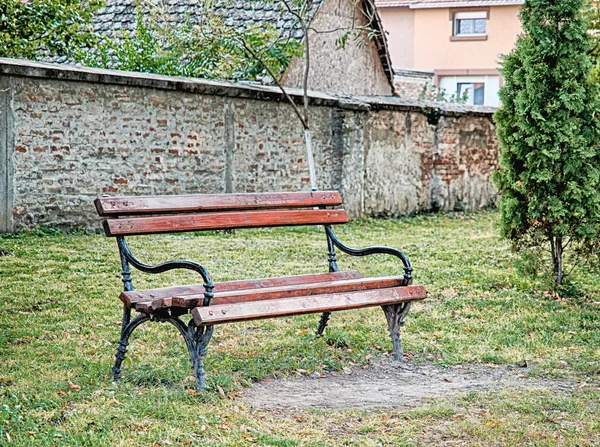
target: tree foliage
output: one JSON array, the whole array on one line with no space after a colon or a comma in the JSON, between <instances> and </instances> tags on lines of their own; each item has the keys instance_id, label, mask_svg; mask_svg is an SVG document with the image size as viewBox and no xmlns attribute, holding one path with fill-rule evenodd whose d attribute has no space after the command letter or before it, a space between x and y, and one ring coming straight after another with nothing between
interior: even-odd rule
<instances>
[{"instance_id":1,"label":"tree foliage","mask_svg":"<svg viewBox=\"0 0 600 447\"><path fill-rule=\"evenodd\" d=\"M599 108L597 87L591 78L593 64L589 56L590 44L587 33L587 22L582 12L583 0L526 0L521 12L523 31L513 51L503 59L502 70L506 83L500 91L502 106L495 115L501 151L499 170L495 174L494 179L500 191L501 229L503 235L511 240L517 249L545 248L551 253L556 286L561 285L565 276L563 255L567 247L579 255L588 256L598 247L600 231L600 193Z\"/></svg>"},{"instance_id":2,"label":"tree foliage","mask_svg":"<svg viewBox=\"0 0 600 447\"><path fill-rule=\"evenodd\" d=\"M212 79L245 80L257 80L267 76L265 64L275 73L282 74L292 57L302 54L302 45L294 40L281 38L279 32L274 27L268 28L253 27L241 30L225 25L223 17L217 15L205 6L201 21L193 21L189 16L187 20L175 22L168 9L155 2L138 3L136 27L133 31L121 31L118 35L102 36L95 48L82 50L77 58L88 66L177 76L198 77ZM255 54L250 54L249 49Z\"/></svg>"},{"instance_id":3,"label":"tree foliage","mask_svg":"<svg viewBox=\"0 0 600 447\"><path fill-rule=\"evenodd\" d=\"M82 46L89 45L95 40L91 23L94 12L102 5L102 0L1 0L0 5L0 57L24 58L35 60L47 55L70 56Z\"/></svg>"}]
</instances>

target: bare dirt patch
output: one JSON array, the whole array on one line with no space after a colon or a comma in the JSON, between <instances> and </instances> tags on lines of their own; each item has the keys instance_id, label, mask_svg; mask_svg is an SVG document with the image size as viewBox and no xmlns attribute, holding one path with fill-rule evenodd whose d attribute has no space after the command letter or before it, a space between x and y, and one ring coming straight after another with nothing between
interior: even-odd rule
<instances>
[{"instance_id":1,"label":"bare dirt patch","mask_svg":"<svg viewBox=\"0 0 600 447\"><path fill-rule=\"evenodd\" d=\"M506 388L529 388L563 390L573 389L574 385L570 382L527 378L527 368L513 367L488 367L477 365L463 365L451 367L428 365L418 366L388 362L364 369L320 375L314 374L309 377L294 379L271 380L258 383L246 391L242 399L256 408L269 409L283 408L360 409L381 408L404 409L414 407L429 399L460 394L470 391L500 390Z\"/></svg>"}]
</instances>

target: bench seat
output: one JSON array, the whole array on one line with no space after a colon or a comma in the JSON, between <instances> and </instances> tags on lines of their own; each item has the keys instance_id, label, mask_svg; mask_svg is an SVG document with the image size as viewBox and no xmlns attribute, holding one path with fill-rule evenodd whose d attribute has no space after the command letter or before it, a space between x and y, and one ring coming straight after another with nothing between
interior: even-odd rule
<instances>
[{"instance_id":1,"label":"bench seat","mask_svg":"<svg viewBox=\"0 0 600 447\"><path fill-rule=\"evenodd\" d=\"M151 312L160 309L173 306L191 309L201 304L204 297L204 284L193 284L195 285L179 286L143 290L125 291L120 294L121 301L129 308L142 312ZM299 275L247 280L240 280L225 282L215 282L213 291L215 296L210 303L219 303L215 299L223 293L242 290L253 290L305 284L311 284L362 278L362 274L357 271L343 271L327 273Z\"/></svg>"},{"instance_id":2,"label":"bench seat","mask_svg":"<svg viewBox=\"0 0 600 447\"><path fill-rule=\"evenodd\" d=\"M236 294L230 297L231 303L197 307L193 309L192 314L197 325L207 325L229 323L241 321L315 313L328 312L394 304L425 299L426 293L423 287L418 285L404 286L399 285L383 288L375 288L386 283L400 282L404 278L384 278L378 283L372 280L370 284L354 281L354 290L350 287L337 287L334 283L310 285L306 288L287 288L286 292L291 295L304 291L306 295L296 297L272 298L272 296L282 294L280 290L274 289L265 292L251 290ZM245 296L256 296L258 300L242 301L236 301L235 298L242 298Z\"/></svg>"}]
</instances>

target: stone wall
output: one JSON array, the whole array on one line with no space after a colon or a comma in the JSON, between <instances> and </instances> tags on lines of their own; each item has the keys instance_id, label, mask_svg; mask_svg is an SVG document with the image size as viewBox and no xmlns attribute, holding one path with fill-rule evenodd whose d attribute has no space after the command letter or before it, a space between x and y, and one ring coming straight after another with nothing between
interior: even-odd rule
<instances>
[{"instance_id":1,"label":"stone wall","mask_svg":"<svg viewBox=\"0 0 600 447\"><path fill-rule=\"evenodd\" d=\"M309 182L302 129L292 110L275 88L66 67L0 59L0 231L13 231L42 224L68 228L100 228L92 202L99 194L124 195L309 190ZM389 97L355 97L350 100L315 93L310 97L313 140L319 188L341 190L351 216L378 215L394 216L435 209L475 209L495 204L496 194L488 179L497 162L497 144L490 110L412 103ZM291 90L292 96L300 101L299 92Z\"/></svg>"}]
</instances>

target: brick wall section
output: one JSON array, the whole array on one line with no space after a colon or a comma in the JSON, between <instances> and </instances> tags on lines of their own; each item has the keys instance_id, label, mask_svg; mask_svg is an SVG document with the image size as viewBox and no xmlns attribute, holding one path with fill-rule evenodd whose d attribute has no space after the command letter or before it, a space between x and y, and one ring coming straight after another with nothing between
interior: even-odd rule
<instances>
[{"instance_id":1,"label":"brick wall section","mask_svg":"<svg viewBox=\"0 0 600 447\"><path fill-rule=\"evenodd\" d=\"M397 96L404 99L413 100L417 100L425 98L431 98L435 96L436 92L434 85L434 74L435 73L403 69L395 69L395 72L393 80Z\"/></svg>"},{"instance_id":2,"label":"brick wall section","mask_svg":"<svg viewBox=\"0 0 600 447\"><path fill-rule=\"evenodd\" d=\"M0 101L0 124L4 133L0 157L7 175L0 200L13 215L0 231L18 230L42 224L66 228L100 228L92 202L99 194L128 195L309 190L309 183L302 129L291 109L278 92L270 88L94 70L68 68L0 59L0 80L10 100ZM490 111L447 106L443 110L428 104L412 103L388 97L357 97L345 100L322 94L311 95L312 132L319 188L341 190L352 217L368 215L401 215L432 209L474 209L495 204L496 194L488 179L497 162L497 145Z\"/></svg>"}]
</instances>

